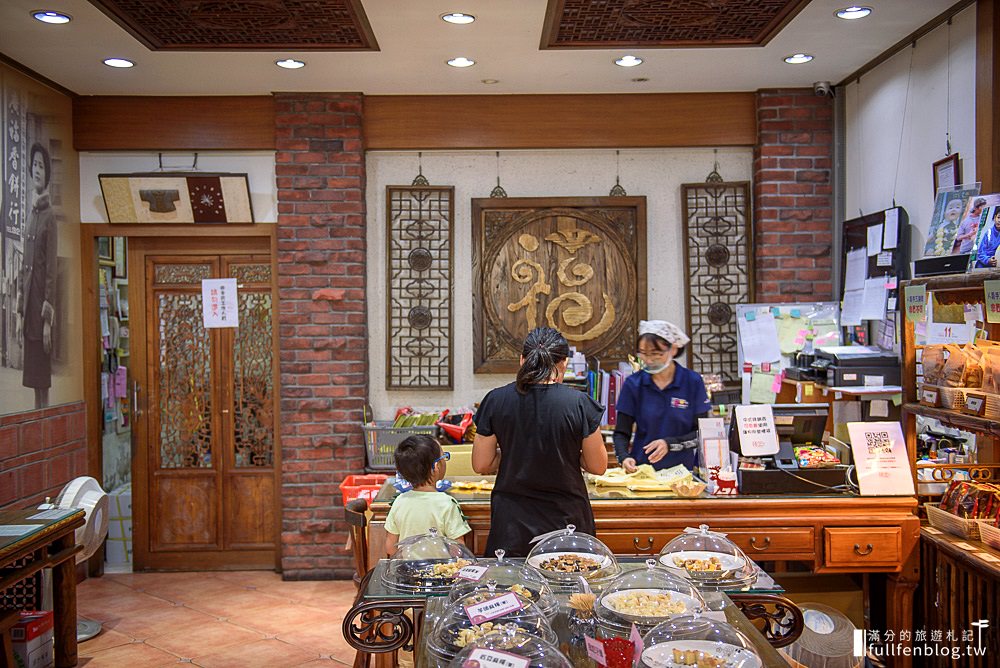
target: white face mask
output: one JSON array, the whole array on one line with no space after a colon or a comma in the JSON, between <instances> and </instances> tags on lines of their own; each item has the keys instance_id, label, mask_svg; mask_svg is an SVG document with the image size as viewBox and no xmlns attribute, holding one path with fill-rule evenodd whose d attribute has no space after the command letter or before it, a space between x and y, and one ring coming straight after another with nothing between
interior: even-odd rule
<instances>
[{"instance_id":1,"label":"white face mask","mask_svg":"<svg viewBox=\"0 0 1000 668\"><path fill-rule=\"evenodd\" d=\"M666 361L658 365L652 365L644 361L641 361L642 370L651 375L654 375L663 371L667 368L672 360L668 358Z\"/></svg>"}]
</instances>

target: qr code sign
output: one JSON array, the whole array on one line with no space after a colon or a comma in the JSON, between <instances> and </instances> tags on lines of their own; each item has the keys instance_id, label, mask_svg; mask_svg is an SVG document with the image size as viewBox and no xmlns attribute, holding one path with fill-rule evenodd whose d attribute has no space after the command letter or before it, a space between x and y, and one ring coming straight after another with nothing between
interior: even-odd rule
<instances>
[{"instance_id":1,"label":"qr code sign","mask_svg":"<svg viewBox=\"0 0 1000 668\"><path fill-rule=\"evenodd\" d=\"M866 431L865 436L866 444L870 455L886 454L891 453L892 447L892 442L888 431Z\"/></svg>"}]
</instances>

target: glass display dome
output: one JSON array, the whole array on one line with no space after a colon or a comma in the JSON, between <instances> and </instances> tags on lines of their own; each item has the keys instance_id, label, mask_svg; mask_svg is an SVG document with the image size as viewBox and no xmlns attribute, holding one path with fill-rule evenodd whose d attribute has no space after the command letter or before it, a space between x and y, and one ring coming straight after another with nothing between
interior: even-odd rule
<instances>
[{"instance_id":1,"label":"glass display dome","mask_svg":"<svg viewBox=\"0 0 1000 668\"><path fill-rule=\"evenodd\" d=\"M383 583L400 590L410 592L446 593L453 584L460 569L475 564L477 560L470 550L462 543L448 538L440 534L436 528L431 528L428 533L408 538L400 542L394 555L383 574Z\"/></svg>"},{"instance_id":2,"label":"glass display dome","mask_svg":"<svg viewBox=\"0 0 1000 668\"><path fill-rule=\"evenodd\" d=\"M537 605L531 605L527 600L512 592L476 591L449 604L443 614L434 625L428 640L428 651L439 661L446 664L465 648L490 636L499 635L503 637L495 639L496 647L505 651L515 651L533 637L554 645L558 642L557 636ZM493 602L498 606L505 602L513 606L506 612L502 612L503 608L487 612L473 607Z\"/></svg>"},{"instance_id":3,"label":"glass display dome","mask_svg":"<svg viewBox=\"0 0 1000 668\"><path fill-rule=\"evenodd\" d=\"M708 525L703 524L696 529L690 528L666 544L659 554L659 562L673 573L695 581L700 586L711 587L717 585L744 587L751 585L756 579L756 567L752 560L747 557L738 546L721 533L711 531Z\"/></svg>"},{"instance_id":4,"label":"glass display dome","mask_svg":"<svg viewBox=\"0 0 1000 668\"><path fill-rule=\"evenodd\" d=\"M565 529L553 532L540 540L530 551L526 561L527 565L538 570L543 576L555 580L576 580L581 576L588 580L601 579L613 576L621 571L616 559L609 548L597 538L588 534L576 532L574 525L568 525Z\"/></svg>"},{"instance_id":5,"label":"glass display dome","mask_svg":"<svg viewBox=\"0 0 1000 668\"><path fill-rule=\"evenodd\" d=\"M697 616L680 616L661 623L644 635L644 647L637 666L644 668L671 668L689 666L700 668L762 668L764 662L757 650L746 636L727 623Z\"/></svg>"},{"instance_id":6,"label":"glass display dome","mask_svg":"<svg viewBox=\"0 0 1000 668\"><path fill-rule=\"evenodd\" d=\"M477 568L456 578L449 595L450 602L454 602L470 594L483 591L494 592L501 594L510 591L517 593L531 605L538 605L543 615L549 618L557 612L559 605L548 583L536 570L505 559L505 550L496 550L496 560L481 560L476 564Z\"/></svg>"},{"instance_id":7,"label":"glass display dome","mask_svg":"<svg viewBox=\"0 0 1000 668\"><path fill-rule=\"evenodd\" d=\"M666 619L683 615L701 614L706 608L705 601L691 582L660 567L654 559L648 559L644 567L621 574L606 586L595 602L594 611L598 625L605 637L628 635L633 623L642 631L647 630Z\"/></svg>"},{"instance_id":8,"label":"glass display dome","mask_svg":"<svg viewBox=\"0 0 1000 668\"><path fill-rule=\"evenodd\" d=\"M476 668L499 665L513 665L509 663L500 663L504 659L518 658L529 660L525 668L572 668L573 664L567 658L555 645L530 634L515 630L492 632L462 649L449 664L449 668Z\"/></svg>"}]
</instances>

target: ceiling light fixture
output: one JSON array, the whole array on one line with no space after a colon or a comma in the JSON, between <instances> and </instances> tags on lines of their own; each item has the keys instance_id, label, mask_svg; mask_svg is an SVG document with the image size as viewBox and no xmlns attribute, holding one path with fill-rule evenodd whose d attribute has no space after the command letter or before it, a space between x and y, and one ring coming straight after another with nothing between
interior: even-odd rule
<instances>
[{"instance_id":1,"label":"ceiling light fixture","mask_svg":"<svg viewBox=\"0 0 1000 668\"><path fill-rule=\"evenodd\" d=\"M31 13L33 18L43 23L59 25L68 23L73 19L70 15L59 12L46 10L36 10Z\"/></svg>"},{"instance_id":2,"label":"ceiling light fixture","mask_svg":"<svg viewBox=\"0 0 1000 668\"><path fill-rule=\"evenodd\" d=\"M641 83L648 82L650 78L644 77L638 77L630 79L632 82Z\"/></svg>"},{"instance_id":3,"label":"ceiling light fixture","mask_svg":"<svg viewBox=\"0 0 1000 668\"><path fill-rule=\"evenodd\" d=\"M448 65L454 67L459 68L463 68L470 67L476 64L476 61L463 57L457 57L446 61Z\"/></svg>"},{"instance_id":4,"label":"ceiling light fixture","mask_svg":"<svg viewBox=\"0 0 1000 668\"><path fill-rule=\"evenodd\" d=\"M494 79L486 78L488 79L483 79L482 78L481 83L489 85L500 83L498 79Z\"/></svg>"},{"instance_id":5,"label":"ceiling light fixture","mask_svg":"<svg viewBox=\"0 0 1000 668\"><path fill-rule=\"evenodd\" d=\"M795 54L791 55L784 58L784 62L791 64L801 64L809 62L815 57L809 54L799 53Z\"/></svg>"},{"instance_id":6,"label":"ceiling light fixture","mask_svg":"<svg viewBox=\"0 0 1000 668\"><path fill-rule=\"evenodd\" d=\"M864 6L851 6L837 11L835 15L839 18L846 20L853 20L866 17L872 13L872 8Z\"/></svg>"},{"instance_id":7,"label":"ceiling light fixture","mask_svg":"<svg viewBox=\"0 0 1000 668\"><path fill-rule=\"evenodd\" d=\"M117 68L131 68L136 64L132 61L127 59L114 57L112 58L107 58L103 60L104 64L110 67Z\"/></svg>"},{"instance_id":8,"label":"ceiling light fixture","mask_svg":"<svg viewBox=\"0 0 1000 668\"><path fill-rule=\"evenodd\" d=\"M288 59L280 60L275 61L275 64L280 67L286 69L299 69L305 67L306 63L302 61L289 58Z\"/></svg>"},{"instance_id":9,"label":"ceiling light fixture","mask_svg":"<svg viewBox=\"0 0 1000 668\"><path fill-rule=\"evenodd\" d=\"M641 58L631 55L626 55L622 57L614 60L615 64L622 67L633 67L642 64L643 60Z\"/></svg>"},{"instance_id":10,"label":"ceiling light fixture","mask_svg":"<svg viewBox=\"0 0 1000 668\"><path fill-rule=\"evenodd\" d=\"M466 14L459 12L453 12L451 13L443 14L440 18L446 22L458 25L465 25L473 23L477 18L473 15Z\"/></svg>"}]
</instances>

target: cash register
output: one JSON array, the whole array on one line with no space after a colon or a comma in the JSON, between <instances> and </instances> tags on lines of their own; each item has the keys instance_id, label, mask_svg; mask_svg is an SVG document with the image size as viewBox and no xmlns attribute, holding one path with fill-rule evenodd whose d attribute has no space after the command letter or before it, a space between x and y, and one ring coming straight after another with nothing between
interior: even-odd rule
<instances>
[{"instance_id":1,"label":"cash register","mask_svg":"<svg viewBox=\"0 0 1000 668\"><path fill-rule=\"evenodd\" d=\"M740 494L808 494L841 491L845 484L848 466L841 464L822 467L803 467L795 455L794 447L810 445L822 447L822 441L828 416L829 406L825 404L775 404L772 408L778 441L778 452L772 456L759 458L764 468L745 468L741 466L738 472ZM734 418L730 424L729 438L731 450L742 455L739 432Z\"/></svg>"}]
</instances>

